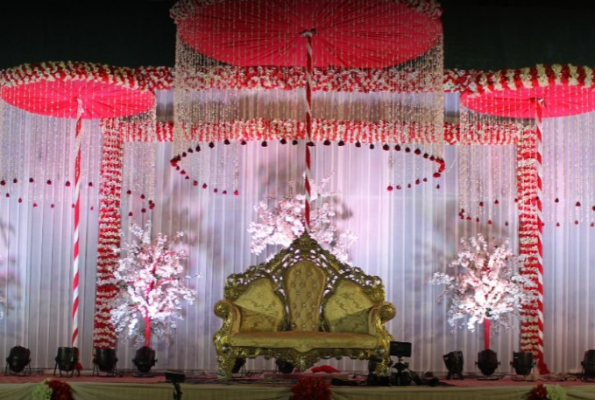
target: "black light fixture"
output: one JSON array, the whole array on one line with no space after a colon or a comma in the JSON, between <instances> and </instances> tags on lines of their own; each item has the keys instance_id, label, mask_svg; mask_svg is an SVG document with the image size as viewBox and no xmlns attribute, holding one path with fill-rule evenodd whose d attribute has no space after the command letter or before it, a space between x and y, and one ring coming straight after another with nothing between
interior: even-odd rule
<instances>
[{"instance_id":1,"label":"black light fixture","mask_svg":"<svg viewBox=\"0 0 595 400\"><path fill-rule=\"evenodd\" d=\"M140 377L149 377L152 375L148 374L157 361L155 357L155 350L147 346L143 346L136 351L135 358L132 360L134 365L136 368L135 376Z\"/></svg>"},{"instance_id":2,"label":"black light fixture","mask_svg":"<svg viewBox=\"0 0 595 400\"><path fill-rule=\"evenodd\" d=\"M463 373L464 365L464 360L462 351L456 350L458 351L453 351L443 356L444 363L448 370L446 379L464 379Z\"/></svg>"},{"instance_id":3,"label":"black light fixture","mask_svg":"<svg viewBox=\"0 0 595 400\"><path fill-rule=\"evenodd\" d=\"M107 348L95 348L95 352L93 360L93 375L97 374L99 376L103 373L105 374L102 376L113 376L117 375L116 365L118 360L115 349Z\"/></svg>"},{"instance_id":4,"label":"black light fixture","mask_svg":"<svg viewBox=\"0 0 595 400\"><path fill-rule=\"evenodd\" d=\"M55 362L54 375L56 374L56 370L59 369L60 377L62 377L62 372L70 373L70 376L74 376L75 369L80 377L80 369L76 368L79 360L79 351L77 347L59 347L57 355L55 358Z\"/></svg>"},{"instance_id":5,"label":"black light fixture","mask_svg":"<svg viewBox=\"0 0 595 400\"><path fill-rule=\"evenodd\" d=\"M529 352L513 352L513 358L510 364L514 369L517 375L521 375L525 377L531 374L533 368L535 364L533 360L533 353Z\"/></svg>"},{"instance_id":6,"label":"black light fixture","mask_svg":"<svg viewBox=\"0 0 595 400\"><path fill-rule=\"evenodd\" d=\"M478 360L476 363L480 370L485 376L489 376L493 374L500 364L497 358L497 353L490 349L486 349L478 353Z\"/></svg>"},{"instance_id":7,"label":"black light fixture","mask_svg":"<svg viewBox=\"0 0 595 400\"><path fill-rule=\"evenodd\" d=\"M592 349L585 352L583 361L581 363L583 369L582 380L585 381L595 379L595 350Z\"/></svg>"},{"instance_id":8,"label":"black light fixture","mask_svg":"<svg viewBox=\"0 0 595 400\"><path fill-rule=\"evenodd\" d=\"M182 392L179 384L185 381L186 377L183 371L175 370L166 370L165 375L166 381L172 383L174 387L175 392L173 398L175 400L182 400Z\"/></svg>"},{"instance_id":9,"label":"black light fixture","mask_svg":"<svg viewBox=\"0 0 595 400\"><path fill-rule=\"evenodd\" d=\"M30 355L31 354L30 350L24 347L20 346L14 346L10 351L9 355L6 359L6 365L5 374L9 375L9 370L11 374L18 374L23 373L23 375L31 375L31 369L30 364L31 360Z\"/></svg>"}]
</instances>

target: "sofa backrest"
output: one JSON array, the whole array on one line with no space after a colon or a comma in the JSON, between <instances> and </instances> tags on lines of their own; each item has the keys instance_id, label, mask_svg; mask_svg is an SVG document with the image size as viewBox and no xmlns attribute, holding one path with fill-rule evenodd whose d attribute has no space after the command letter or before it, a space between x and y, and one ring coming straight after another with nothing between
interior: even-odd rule
<instances>
[{"instance_id":1,"label":"sofa backrest","mask_svg":"<svg viewBox=\"0 0 595 400\"><path fill-rule=\"evenodd\" d=\"M325 273L315 264L311 261L307 260L300 260L285 271L284 278L282 282L287 302L289 322L289 326L290 330L306 331L320 331L320 322L321 304L327 281Z\"/></svg>"},{"instance_id":2,"label":"sofa backrest","mask_svg":"<svg viewBox=\"0 0 595 400\"><path fill-rule=\"evenodd\" d=\"M271 331L284 330L354 332L367 332L368 326L363 316L372 305L385 300L384 286L380 277L365 274L361 269L341 262L333 255L322 247L305 232L287 248L279 252L267 262L249 267L245 272L229 275L224 290L224 297L239 306L242 315L240 331Z\"/></svg>"}]
</instances>

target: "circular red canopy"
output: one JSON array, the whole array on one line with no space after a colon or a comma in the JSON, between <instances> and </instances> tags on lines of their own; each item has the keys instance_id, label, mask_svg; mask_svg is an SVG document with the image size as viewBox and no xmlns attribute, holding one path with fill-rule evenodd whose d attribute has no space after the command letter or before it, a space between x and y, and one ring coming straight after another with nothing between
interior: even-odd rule
<instances>
[{"instance_id":1,"label":"circular red canopy","mask_svg":"<svg viewBox=\"0 0 595 400\"><path fill-rule=\"evenodd\" d=\"M0 90L0 97L7 103L35 114L67 118L74 118L78 117L79 102L83 109L82 118L86 119L123 117L138 114L148 110L155 104L155 95L134 77L133 69L115 68L96 64L76 63L43 63L34 65L27 65L4 71L2 77L2 86Z\"/></svg>"},{"instance_id":2,"label":"circular red canopy","mask_svg":"<svg viewBox=\"0 0 595 400\"><path fill-rule=\"evenodd\" d=\"M467 108L476 112L491 115L514 118L536 118L536 102L542 98L543 118L565 117L595 111L595 94L592 89L577 86L558 85L546 87L528 88L516 90L509 89L474 95L462 94L461 101Z\"/></svg>"},{"instance_id":3,"label":"circular red canopy","mask_svg":"<svg viewBox=\"0 0 595 400\"><path fill-rule=\"evenodd\" d=\"M329 67L382 68L396 65L419 57L435 46L442 33L440 18L417 11L403 2L382 0L256 0L234 1L229 0L197 5L187 11L183 16L175 15L178 35L184 43L196 52L222 62L239 66L306 66L306 42L302 33L308 31L315 31L312 37L313 49L313 62L315 67Z\"/></svg>"}]
</instances>

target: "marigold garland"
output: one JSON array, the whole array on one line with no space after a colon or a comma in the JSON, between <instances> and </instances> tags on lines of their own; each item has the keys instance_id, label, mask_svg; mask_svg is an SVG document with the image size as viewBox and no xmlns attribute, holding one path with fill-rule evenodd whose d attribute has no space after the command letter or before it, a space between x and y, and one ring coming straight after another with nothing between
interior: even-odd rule
<instances>
[{"instance_id":1,"label":"marigold garland","mask_svg":"<svg viewBox=\"0 0 595 400\"><path fill-rule=\"evenodd\" d=\"M323 378L309 377L304 377L299 379L296 385L291 388L292 395L289 400L331 400L330 385Z\"/></svg>"}]
</instances>

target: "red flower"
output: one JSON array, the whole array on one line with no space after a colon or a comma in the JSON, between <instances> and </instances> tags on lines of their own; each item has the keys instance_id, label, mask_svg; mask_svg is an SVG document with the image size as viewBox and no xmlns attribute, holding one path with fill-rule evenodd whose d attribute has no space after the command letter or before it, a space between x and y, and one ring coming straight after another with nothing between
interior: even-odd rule
<instances>
[{"instance_id":1,"label":"red flower","mask_svg":"<svg viewBox=\"0 0 595 400\"><path fill-rule=\"evenodd\" d=\"M330 400L331 397L330 392L330 386L323 378L305 377L299 379L296 385L293 386L291 390L293 394L289 400Z\"/></svg>"},{"instance_id":2,"label":"red flower","mask_svg":"<svg viewBox=\"0 0 595 400\"><path fill-rule=\"evenodd\" d=\"M548 400L547 391L547 390L543 384L539 384L531 390L527 396L526 400Z\"/></svg>"}]
</instances>

